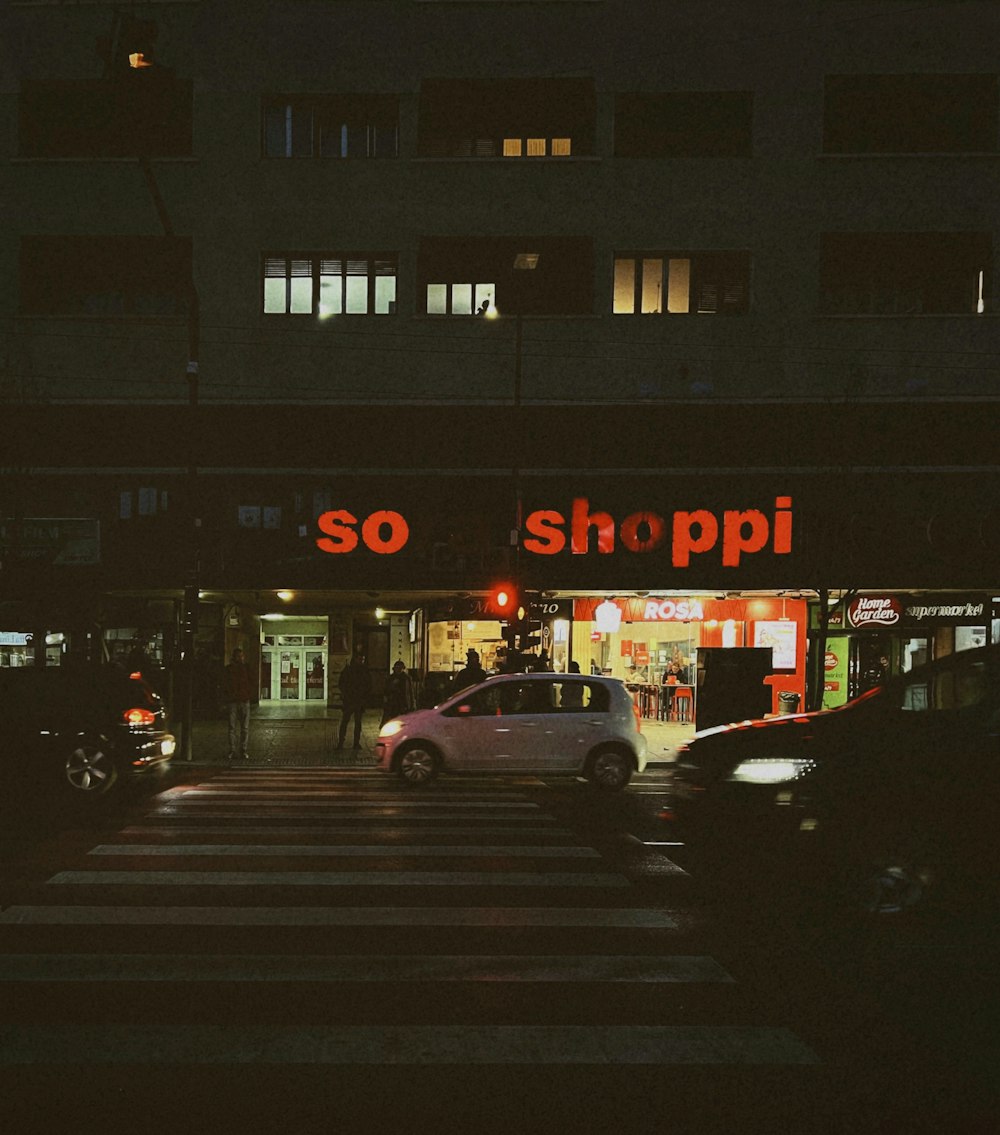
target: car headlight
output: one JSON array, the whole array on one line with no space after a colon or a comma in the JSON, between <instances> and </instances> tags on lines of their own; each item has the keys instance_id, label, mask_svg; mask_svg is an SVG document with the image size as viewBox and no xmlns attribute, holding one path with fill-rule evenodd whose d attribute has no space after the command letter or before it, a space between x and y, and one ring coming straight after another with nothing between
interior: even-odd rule
<instances>
[{"instance_id":1,"label":"car headlight","mask_svg":"<svg viewBox=\"0 0 1000 1135\"><path fill-rule=\"evenodd\" d=\"M777 784L796 780L810 771L816 766L814 761L802 758L781 759L761 758L753 758L741 762L734 770L728 779L732 781L760 784Z\"/></svg>"},{"instance_id":2,"label":"car headlight","mask_svg":"<svg viewBox=\"0 0 1000 1135\"><path fill-rule=\"evenodd\" d=\"M392 719L384 724L381 728L379 734L380 737L389 737L393 736L399 732L404 728L404 721L397 719Z\"/></svg>"}]
</instances>

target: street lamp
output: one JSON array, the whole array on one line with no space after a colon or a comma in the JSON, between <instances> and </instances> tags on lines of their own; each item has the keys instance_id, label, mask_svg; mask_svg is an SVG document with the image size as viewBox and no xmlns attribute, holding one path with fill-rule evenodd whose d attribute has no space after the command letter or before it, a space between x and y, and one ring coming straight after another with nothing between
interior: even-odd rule
<instances>
[{"instance_id":1,"label":"street lamp","mask_svg":"<svg viewBox=\"0 0 1000 1135\"><path fill-rule=\"evenodd\" d=\"M196 455L192 449L187 472L191 517L189 569L185 578L181 632L180 711L180 759L192 761L194 654L198 622L202 540ZM155 24L117 17L108 46L106 77L113 82L121 82L123 57L129 62L124 74L131 70L151 77L152 81L169 80L170 71L155 65L152 48L156 35ZM188 347L185 370L191 421L189 430L190 444L194 445L198 436L200 325L200 303L193 273L193 249L187 285ZM164 235L172 239L176 235L145 147L145 123L140 121L135 127L137 135L137 159ZM137 88L126 88L134 93Z\"/></svg>"}]
</instances>

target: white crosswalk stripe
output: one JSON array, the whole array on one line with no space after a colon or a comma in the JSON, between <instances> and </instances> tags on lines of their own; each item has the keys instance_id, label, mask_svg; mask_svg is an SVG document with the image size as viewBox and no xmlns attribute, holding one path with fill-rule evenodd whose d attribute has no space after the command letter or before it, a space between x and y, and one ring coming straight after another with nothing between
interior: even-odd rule
<instances>
[{"instance_id":1,"label":"white crosswalk stripe","mask_svg":"<svg viewBox=\"0 0 1000 1135\"><path fill-rule=\"evenodd\" d=\"M605 988L646 990L662 999L672 989L734 991L733 977L711 954L671 949L683 925L674 912L629 901L632 881L524 792L536 781L510 778L495 786L459 785L424 793L406 792L369 774L238 770L160 793L148 806L143 822L132 822L46 877L35 902L20 902L0 912L0 988L19 990L19 1001L56 988L87 993L62 1020L0 1024L0 1064L74 1064L84 1051L90 1064L133 1061L137 1044L163 1062L181 1064L507 1064L810 1065L818 1058L793 1033L771 1022L733 1022L718 1008L709 1023L609 1022ZM439 999L455 1022L387 1024L336 1019L339 1001L311 998L319 1016L311 1024L264 1025L253 1021L254 1001L268 990L357 985L382 998L384 989L441 985L453 991ZM468 990L565 988L585 1023L573 1025L478 1020L484 1009ZM138 983L146 989L199 988L187 1023L156 1024L131 1018L144 1001L125 992ZM226 986L239 986L247 1015L216 1022L211 1007ZM92 1022L87 1015L97 991L122 1000L118 1012ZM364 934L384 936L377 950L358 949ZM524 1015L533 1007L530 999L504 1003ZM684 873L663 855L661 875ZM425 860L445 861L448 869L428 870ZM165 950L161 934L182 944ZM587 1004L601 1009L585 1024ZM401 897L379 902L392 887Z\"/></svg>"}]
</instances>

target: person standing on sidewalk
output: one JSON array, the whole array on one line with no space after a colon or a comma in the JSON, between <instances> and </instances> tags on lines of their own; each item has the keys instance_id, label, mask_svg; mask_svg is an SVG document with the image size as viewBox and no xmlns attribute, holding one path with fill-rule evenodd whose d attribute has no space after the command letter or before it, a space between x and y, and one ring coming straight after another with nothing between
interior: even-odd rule
<instances>
[{"instance_id":1,"label":"person standing on sidewalk","mask_svg":"<svg viewBox=\"0 0 1000 1135\"><path fill-rule=\"evenodd\" d=\"M229 751L227 759L249 759L248 749L248 741L252 687L250 671L245 662L244 653L240 647L233 650L231 662L225 669L223 677L223 700L227 703L229 723Z\"/></svg>"},{"instance_id":2,"label":"person standing on sidewalk","mask_svg":"<svg viewBox=\"0 0 1000 1135\"><path fill-rule=\"evenodd\" d=\"M383 702L382 726L391 718L407 713L413 709L414 701L412 683L403 661L397 660L390 675L387 680Z\"/></svg>"},{"instance_id":3,"label":"person standing on sidewalk","mask_svg":"<svg viewBox=\"0 0 1000 1135\"><path fill-rule=\"evenodd\" d=\"M353 716L354 722L354 750L360 750L363 714L372 691L372 677L365 660L363 649L360 645L355 647L354 655L341 672L338 683L342 699L342 712L336 749L343 749L348 723Z\"/></svg>"}]
</instances>

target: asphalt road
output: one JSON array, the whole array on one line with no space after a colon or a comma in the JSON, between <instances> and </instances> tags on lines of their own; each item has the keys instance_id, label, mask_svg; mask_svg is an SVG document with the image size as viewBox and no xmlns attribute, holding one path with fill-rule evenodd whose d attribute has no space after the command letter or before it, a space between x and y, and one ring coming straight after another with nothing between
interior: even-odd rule
<instances>
[{"instance_id":1,"label":"asphalt road","mask_svg":"<svg viewBox=\"0 0 1000 1135\"><path fill-rule=\"evenodd\" d=\"M0 1071L5 1129L18 1133L68 1122L74 1131L182 1130L466 1132L726 1131L979 1133L995 1129L996 953L990 926L976 922L866 927L830 923L800 904L744 900L687 871L687 854L657 817L667 772L653 769L618 796L602 797L577 781L511 777L442 780L421 790L405 789L368 769L186 769L86 821L9 814L0 846Z\"/></svg>"}]
</instances>

